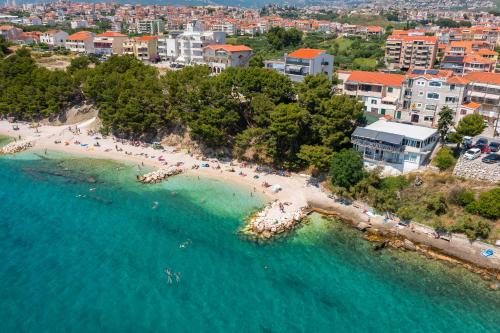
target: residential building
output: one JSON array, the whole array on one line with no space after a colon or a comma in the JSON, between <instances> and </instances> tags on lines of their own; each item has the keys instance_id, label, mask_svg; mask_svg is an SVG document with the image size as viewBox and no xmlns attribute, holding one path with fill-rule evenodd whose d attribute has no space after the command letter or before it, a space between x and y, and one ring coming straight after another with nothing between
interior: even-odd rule
<instances>
[{"instance_id":1,"label":"residential building","mask_svg":"<svg viewBox=\"0 0 500 333\"><path fill-rule=\"evenodd\" d=\"M282 73L288 76L293 82L302 82L306 75L326 74L330 80L332 77L334 56L327 54L325 50L302 48L288 54L285 54L284 60L275 60L265 61L265 67Z\"/></svg>"},{"instance_id":2,"label":"residential building","mask_svg":"<svg viewBox=\"0 0 500 333\"><path fill-rule=\"evenodd\" d=\"M141 34L156 35L165 31L165 25L163 21L159 19L155 19L151 20L141 20L137 21L137 32Z\"/></svg>"},{"instance_id":3,"label":"residential building","mask_svg":"<svg viewBox=\"0 0 500 333\"><path fill-rule=\"evenodd\" d=\"M443 69L448 69L453 70L454 73L462 75L471 72L493 72L495 69L498 57L497 52L493 50L494 45L486 41L478 40L480 41L453 41L445 48L443 57L440 66Z\"/></svg>"},{"instance_id":4,"label":"residential building","mask_svg":"<svg viewBox=\"0 0 500 333\"><path fill-rule=\"evenodd\" d=\"M157 45L157 36L142 36L140 37L130 38L125 40L123 43L123 54L134 55L138 60L145 61L154 61L158 60Z\"/></svg>"},{"instance_id":5,"label":"residential building","mask_svg":"<svg viewBox=\"0 0 500 333\"><path fill-rule=\"evenodd\" d=\"M401 119L401 113L398 109L401 94L402 84L405 78L403 75L378 72L352 71L344 80L343 85L343 93L351 96L355 96L363 102L365 111L377 117L385 115L389 115L398 119Z\"/></svg>"},{"instance_id":6,"label":"residential building","mask_svg":"<svg viewBox=\"0 0 500 333\"><path fill-rule=\"evenodd\" d=\"M189 23L185 31L181 32L173 32L166 36L159 37L159 55L162 61L170 61L185 64L183 65L196 64L203 64L203 49L209 45L218 44L225 44L226 38L226 33L219 31L204 31L203 28L202 22L196 20Z\"/></svg>"},{"instance_id":7,"label":"residential building","mask_svg":"<svg viewBox=\"0 0 500 333\"><path fill-rule=\"evenodd\" d=\"M10 25L0 25L0 36L4 38L5 40L14 41L19 40L22 36L22 29L20 29Z\"/></svg>"},{"instance_id":8,"label":"residential building","mask_svg":"<svg viewBox=\"0 0 500 333\"><path fill-rule=\"evenodd\" d=\"M69 35L69 34L64 31L60 30L49 30L45 32L43 32L40 36L40 42L46 44L51 47L62 47L64 46Z\"/></svg>"},{"instance_id":9,"label":"residential building","mask_svg":"<svg viewBox=\"0 0 500 333\"><path fill-rule=\"evenodd\" d=\"M211 68L213 73L219 73L229 67L247 67L252 54L252 49L244 45L227 45L225 44L221 45L216 44L207 46L203 50L203 61Z\"/></svg>"},{"instance_id":10,"label":"residential building","mask_svg":"<svg viewBox=\"0 0 500 333\"><path fill-rule=\"evenodd\" d=\"M464 76L464 79L468 80L468 86L466 94L466 98L468 102L472 102L482 105L477 111L481 114L486 121L491 124L498 122L500 111L500 73L473 72Z\"/></svg>"},{"instance_id":11,"label":"residential building","mask_svg":"<svg viewBox=\"0 0 500 333\"><path fill-rule=\"evenodd\" d=\"M105 56L110 56L114 54L119 55L123 53L123 45L124 41L128 38L126 35L116 32L108 31L101 34L96 35L94 38L94 53L98 55Z\"/></svg>"},{"instance_id":12,"label":"residential building","mask_svg":"<svg viewBox=\"0 0 500 333\"><path fill-rule=\"evenodd\" d=\"M438 47L437 37L433 36L419 36L395 35L389 36L386 42L385 53L385 59L388 65L392 69L397 69L406 70L410 68L414 68L431 69L435 64Z\"/></svg>"},{"instance_id":13,"label":"residential building","mask_svg":"<svg viewBox=\"0 0 500 333\"><path fill-rule=\"evenodd\" d=\"M79 29L84 28L82 29L88 28L88 22L85 20L72 20L70 23L72 29Z\"/></svg>"},{"instance_id":14,"label":"residential building","mask_svg":"<svg viewBox=\"0 0 500 333\"><path fill-rule=\"evenodd\" d=\"M94 42L93 42L95 35L94 33L86 31L81 31L67 37L66 44L65 43L66 48L73 52L80 53L94 53Z\"/></svg>"},{"instance_id":15,"label":"residential building","mask_svg":"<svg viewBox=\"0 0 500 333\"><path fill-rule=\"evenodd\" d=\"M467 87L467 81L460 77L453 76L453 72L448 70L438 70L432 69L428 70L412 69L407 74L403 83L402 98L402 120L426 126L436 126L439 112L444 106L448 106L453 110L455 117L455 121L458 121L458 110L464 100Z\"/></svg>"},{"instance_id":16,"label":"residential building","mask_svg":"<svg viewBox=\"0 0 500 333\"><path fill-rule=\"evenodd\" d=\"M429 161L432 152L438 140L439 136L436 129L390 121L383 120L379 120L365 127L357 127L351 136L351 140L355 149L359 151L362 155L366 165L379 165L385 167L390 167L402 172L407 172L415 170Z\"/></svg>"}]
</instances>

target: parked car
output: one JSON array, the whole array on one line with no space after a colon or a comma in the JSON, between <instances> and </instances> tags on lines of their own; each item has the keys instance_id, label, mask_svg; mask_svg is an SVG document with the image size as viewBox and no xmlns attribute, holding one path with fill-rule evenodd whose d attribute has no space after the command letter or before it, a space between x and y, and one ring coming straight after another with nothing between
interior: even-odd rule
<instances>
[{"instance_id":1,"label":"parked car","mask_svg":"<svg viewBox=\"0 0 500 333\"><path fill-rule=\"evenodd\" d=\"M477 144L472 147L474 148L478 148L483 153L490 153L491 151L488 145L486 144L479 143L481 144Z\"/></svg>"},{"instance_id":2,"label":"parked car","mask_svg":"<svg viewBox=\"0 0 500 333\"><path fill-rule=\"evenodd\" d=\"M500 143L498 142L492 142L494 141L490 142L489 147L491 152L498 152L500 149Z\"/></svg>"},{"instance_id":3,"label":"parked car","mask_svg":"<svg viewBox=\"0 0 500 333\"><path fill-rule=\"evenodd\" d=\"M463 139L462 143L465 148L465 149L469 149L472 145L472 137L468 136L464 136Z\"/></svg>"},{"instance_id":4,"label":"parked car","mask_svg":"<svg viewBox=\"0 0 500 333\"><path fill-rule=\"evenodd\" d=\"M476 145L487 145L488 143L488 139L484 138L480 138L476 141Z\"/></svg>"},{"instance_id":5,"label":"parked car","mask_svg":"<svg viewBox=\"0 0 500 333\"><path fill-rule=\"evenodd\" d=\"M490 164L492 164L500 162L500 154L492 153L490 154L489 154L483 158L482 157L482 162Z\"/></svg>"},{"instance_id":6,"label":"parked car","mask_svg":"<svg viewBox=\"0 0 500 333\"><path fill-rule=\"evenodd\" d=\"M464 153L464 158L468 159L469 160L473 160L477 158L481 155L481 149L477 148L472 148L468 150Z\"/></svg>"}]
</instances>

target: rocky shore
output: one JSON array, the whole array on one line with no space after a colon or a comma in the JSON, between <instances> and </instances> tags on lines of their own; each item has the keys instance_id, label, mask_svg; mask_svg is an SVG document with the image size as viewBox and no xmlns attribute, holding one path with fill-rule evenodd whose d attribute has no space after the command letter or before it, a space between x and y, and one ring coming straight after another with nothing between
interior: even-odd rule
<instances>
[{"instance_id":1,"label":"rocky shore","mask_svg":"<svg viewBox=\"0 0 500 333\"><path fill-rule=\"evenodd\" d=\"M419 253L429 259L442 261L451 266L460 266L465 268L472 272L481 276L491 290L500 290L500 271L497 269L480 267L472 264L466 261L452 256L433 246L412 241L393 230L384 230L376 228L367 228L363 236L364 239L374 243L374 250L378 251L384 248L391 248L404 251L414 251Z\"/></svg>"},{"instance_id":2,"label":"rocky shore","mask_svg":"<svg viewBox=\"0 0 500 333\"><path fill-rule=\"evenodd\" d=\"M29 141L15 141L17 142L12 142L6 145L0 149L0 154L13 154L29 149L33 147L33 142Z\"/></svg>"},{"instance_id":3,"label":"rocky shore","mask_svg":"<svg viewBox=\"0 0 500 333\"><path fill-rule=\"evenodd\" d=\"M274 236L291 230L298 225L303 218L307 215L308 209L307 207L287 211L287 206L277 200L270 203L263 209L250 218L250 221L244 229L244 233L251 236L255 236L259 238L268 239Z\"/></svg>"},{"instance_id":4,"label":"rocky shore","mask_svg":"<svg viewBox=\"0 0 500 333\"><path fill-rule=\"evenodd\" d=\"M137 178L138 181L145 184L153 184L158 183L172 176L182 173L182 169L173 166L168 168L164 168L148 173L144 175L138 175Z\"/></svg>"}]
</instances>

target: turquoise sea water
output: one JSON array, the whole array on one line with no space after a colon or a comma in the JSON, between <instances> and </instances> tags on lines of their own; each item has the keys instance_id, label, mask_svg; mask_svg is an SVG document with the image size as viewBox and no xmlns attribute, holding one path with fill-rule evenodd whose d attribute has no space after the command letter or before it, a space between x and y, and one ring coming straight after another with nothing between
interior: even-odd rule
<instances>
[{"instance_id":1,"label":"turquoise sea water","mask_svg":"<svg viewBox=\"0 0 500 333\"><path fill-rule=\"evenodd\" d=\"M263 198L251 197L248 190L209 179L180 176L160 185L146 186L134 182L135 168L106 161L62 157L49 153L50 160L30 154L0 160L0 332L344 332L498 332L500 327L500 293L486 290L484 282L465 270L426 260L415 254L390 251L373 253L371 244L360 239L358 232L338 222L313 216L310 222L289 237L264 245L245 240L238 232L245 217L264 203ZM172 284L168 278L166 268L172 272ZM174 272L180 272L178 283Z\"/></svg>"}]
</instances>

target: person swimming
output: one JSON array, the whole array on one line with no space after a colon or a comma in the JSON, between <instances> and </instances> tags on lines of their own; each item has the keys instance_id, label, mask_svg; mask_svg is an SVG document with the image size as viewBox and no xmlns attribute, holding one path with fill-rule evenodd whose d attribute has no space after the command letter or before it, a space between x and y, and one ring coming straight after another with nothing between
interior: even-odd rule
<instances>
[{"instance_id":1,"label":"person swimming","mask_svg":"<svg viewBox=\"0 0 500 333\"><path fill-rule=\"evenodd\" d=\"M177 283L180 282L180 272L176 272L174 273L176 280Z\"/></svg>"},{"instance_id":2,"label":"person swimming","mask_svg":"<svg viewBox=\"0 0 500 333\"><path fill-rule=\"evenodd\" d=\"M167 280L170 285L172 282L172 273L170 269L171 268L167 268L164 270L167 275Z\"/></svg>"},{"instance_id":3,"label":"person swimming","mask_svg":"<svg viewBox=\"0 0 500 333\"><path fill-rule=\"evenodd\" d=\"M157 208L159 204L159 202L155 201L154 200L152 207L153 210Z\"/></svg>"}]
</instances>

